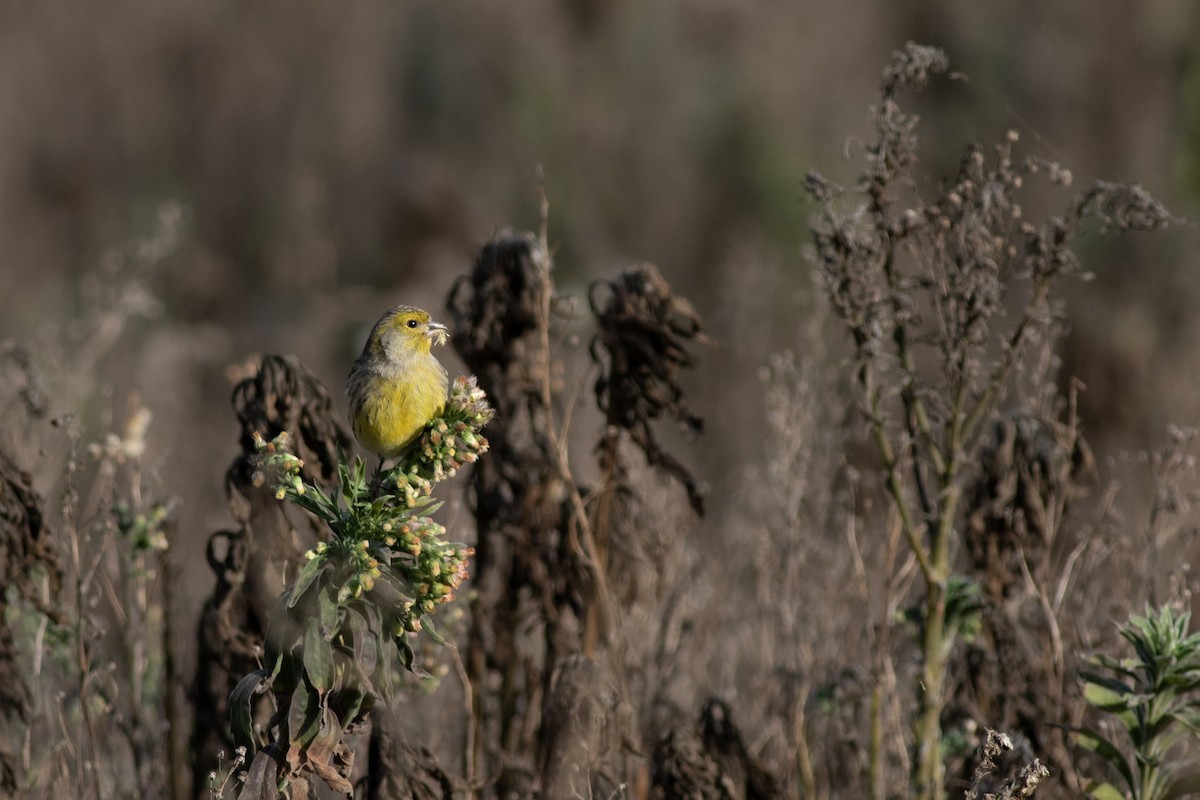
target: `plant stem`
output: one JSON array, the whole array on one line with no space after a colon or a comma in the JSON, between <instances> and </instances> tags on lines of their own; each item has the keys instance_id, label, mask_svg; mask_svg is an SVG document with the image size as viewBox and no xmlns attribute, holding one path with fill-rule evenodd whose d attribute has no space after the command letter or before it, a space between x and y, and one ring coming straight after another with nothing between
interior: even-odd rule
<instances>
[{"instance_id":1,"label":"plant stem","mask_svg":"<svg viewBox=\"0 0 1200 800\"><path fill-rule=\"evenodd\" d=\"M164 710L167 723L167 758L170 775L168 779L172 800L183 800L187 797L186 786L187 767L181 735L186 728L176 694L177 670L173 645L174 623L172 609L172 575L170 547L161 551L158 556L161 587L162 615L161 644L163 659L163 673L162 686Z\"/></svg>"},{"instance_id":2,"label":"plant stem","mask_svg":"<svg viewBox=\"0 0 1200 800\"><path fill-rule=\"evenodd\" d=\"M882 718L883 696L882 685L876 674L871 689L869 711L868 754L868 795L871 800L884 800L883 750L883 722Z\"/></svg>"},{"instance_id":3,"label":"plant stem","mask_svg":"<svg viewBox=\"0 0 1200 800\"><path fill-rule=\"evenodd\" d=\"M592 634L597 642L603 641L613 629L614 621L604 564L585 505L571 471L565 445L557 430L553 415L551 376L551 348L549 335L553 286L549 270L548 251L545 223L545 198L543 198L543 226L541 232L541 249L547 256L547 262L541 272L542 277L539 334L542 356L545 360L542 371L541 400L547 416L545 430L559 475L567 489L573 513L573 523L570 535L577 552L594 580L593 603L598 612L599 626ZM593 654L585 649L585 655Z\"/></svg>"},{"instance_id":4,"label":"plant stem","mask_svg":"<svg viewBox=\"0 0 1200 800\"><path fill-rule=\"evenodd\" d=\"M63 507L64 527L69 537L71 557L74 576L75 614L73 629L78 683L77 688L81 712L84 719L84 730L80 733L85 739L90 759L79 765L84 774L90 773L92 790L96 800L102 800L102 791L98 768L98 755L96 747L96 733L88 696L88 687L90 675L90 658L86 642L87 630L86 604L85 599L90 578L84 571L79 532L75 513L74 476L77 466L78 436L72 431L70 438Z\"/></svg>"}]
</instances>

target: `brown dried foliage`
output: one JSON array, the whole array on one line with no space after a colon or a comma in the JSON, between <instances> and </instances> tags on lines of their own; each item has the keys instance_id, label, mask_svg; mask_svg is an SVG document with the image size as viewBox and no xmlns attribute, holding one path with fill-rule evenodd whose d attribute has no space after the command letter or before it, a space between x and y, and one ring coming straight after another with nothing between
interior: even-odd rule
<instances>
[{"instance_id":1,"label":"brown dried foliage","mask_svg":"<svg viewBox=\"0 0 1200 800\"><path fill-rule=\"evenodd\" d=\"M625 780L622 750L631 729L631 711L619 685L597 661L580 655L564 658L556 667L541 723L538 758L542 797L571 797L574 787L588 786L594 796L608 797L619 793Z\"/></svg>"},{"instance_id":2,"label":"brown dried foliage","mask_svg":"<svg viewBox=\"0 0 1200 800\"><path fill-rule=\"evenodd\" d=\"M684 728L671 731L660 740L654 751L655 772L652 797L658 800L672 800L676 798L699 798L703 800L769 800L782 796L778 780L749 753L742 734L733 722L731 708L722 701L710 699L705 704L695 731Z\"/></svg>"},{"instance_id":3,"label":"brown dried foliage","mask_svg":"<svg viewBox=\"0 0 1200 800\"><path fill-rule=\"evenodd\" d=\"M0 344L0 385L18 387L16 394L22 405L26 414L31 418L39 418L46 415L49 404L49 399L40 373L28 348L22 344L10 340Z\"/></svg>"},{"instance_id":4,"label":"brown dried foliage","mask_svg":"<svg viewBox=\"0 0 1200 800\"><path fill-rule=\"evenodd\" d=\"M600 328L591 345L591 355L602 371L595 384L596 400L605 415L608 427L601 442L602 468L616 458L618 436L623 430L643 452L649 464L671 475L686 488L689 501L696 514L704 513L704 498L700 486L685 465L661 447L651 423L665 416L673 417L690 436L703 432L703 420L688 409L679 380L680 370L694 368L696 361L686 348L687 343L706 343L698 313L686 299L675 294L656 267L644 263L623 272L613 279L595 281L589 291L589 304Z\"/></svg>"},{"instance_id":5,"label":"brown dried foliage","mask_svg":"<svg viewBox=\"0 0 1200 800\"><path fill-rule=\"evenodd\" d=\"M598 446L602 482L596 490L581 486L573 478L559 419L565 418L557 360L550 343L559 338L550 262L543 240L531 234L506 233L482 247L471 273L459 281L449 299L454 344L497 408L497 419L489 426L490 454L474 469L472 483L478 535L475 586L467 664L474 703L473 754L467 770L495 778L485 789L485 796L569 796L580 793L609 796L623 785L636 795L649 790L649 774L658 768L630 754L641 750L638 717L653 718L653 709L633 707L626 679L627 669L653 669L644 664L626 664L621 619L636 591L614 598L608 594L609 575L628 584L640 551L649 551L648 533L635 524L635 492L619 451L626 437L640 449L649 465L683 484L694 509L702 510L702 494L688 468L664 451L651 426L663 416L676 419L693 435L702 429L701 420L687 408L679 372L696 364L686 346L704 341L698 314L649 264L592 285L590 302L600 328L589 350L600 368L595 397L606 422Z\"/></svg>"},{"instance_id":6,"label":"brown dried foliage","mask_svg":"<svg viewBox=\"0 0 1200 800\"><path fill-rule=\"evenodd\" d=\"M981 449L980 469L969 495L969 513L963 539L972 564L980 576L985 594L998 604L1024 586L1023 570L1027 569L1035 575L1043 575L1043 565L1068 510L1067 500L1086 496L1095 477L1095 467L1090 449L1075 426L1016 412L996 419L992 432Z\"/></svg>"},{"instance_id":7,"label":"brown dried foliage","mask_svg":"<svg viewBox=\"0 0 1200 800\"><path fill-rule=\"evenodd\" d=\"M554 425L549 390L551 357L542 344L550 259L542 243L531 233L504 233L482 247L469 274L458 280L448 300L453 344L495 408L496 416L488 429L491 452L472 471L472 499L477 532L472 618L466 666L474 688L474 752L469 755L474 769L496 774L496 794L529 793L533 784L538 726L555 661L578 648L574 640L585 603L583 591L587 573L570 541L570 493L578 490L560 475L548 431Z\"/></svg>"},{"instance_id":8,"label":"brown dried foliage","mask_svg":"<svg viewBox=\"0 0 1200 800\"><path fill-rule=\"evenodd\" d=\"M464 796L460 782L445 771L429 748L409 742L397 729L396 715L374 713L368 757L371 766L366 781L366 797L370 800L456 800Z\"/></svg>"},{"instance_id":9,"label":"brown dried foliage","mask_svg":"<svg viewBox=\"0 0 1200 800\"><path fill-rule=\"evenodd\" d=\"M43 500L34 488L29 473L19 468L4 451L0 451L0 578L5 586L15 589L19 597L43 613L57 619L61 616L53 603L61 588L62 576L60 557L47 525ZM44 576L47 580L49 603L40 586L35 585L35 577ZM0 596L0 605L5 601Z\"/></svg>"},{"instance_id":10,"label":"brown dried foliage","mask_svg":"<svg viewBox=\"0 0 1200 800\"><path fill-rule=\"evenodd\" d=\"M1008 735L988 728L984 742L979 749L979 762L975 769L970 787L965 794L966 800L1018 800L1032 796L1039 785L1050 776L1050 772L1037 758L1033 757L1024 749L1017 749Z\"/></svg>"},{"instance_id":11,"label":"brown dried foliage","mask_svg":"<svg viewBox=\"0 0 1200 800\"><path fill-rule=\"evenodd\" d=\"M1013 131L989 151L974 143L965 147L956 175L927 198L915 170L918 160L917 116L900 106L900 95L921 89L950 68L941 50L909 44L885 71L873 117L876 139L866 146L856 195L846 194L814 172L807 177L807 189L822 209L813 227L816 270L832 312L848 334L853 348L853 377L862 413L883 469L886 489L923 579L918 738L912 778L919 797L941 792L940 737L964 716L1025 732L1061 768L1068 760L1060 738L1046 724L1062 717L1067 670L1052 583L1075 544L1061 536L1069 498L1083 492L1090 456L1079 434L1074 402L1057 386L1051 353L1062 328L1059 286L1081 269L1072 245L1084 231L1098 227L1100 233L1155 230L1176 220L1140 187L1102 182L1068 198L1064 212L1037 222L1028 220L1019 201L1040 176L1053 188L1070 186L1071 173L1041 158L1013 154L1019 136ZM957 544L963 528L972 566L985 588L984 632L968 655L981 668L956 681L963 662L951 656L955 632L944 627L947 585L953 574L964 569Z\"/></svg>"},{"instance_id":12,"label":"brown dried foliage","mask_svg":"<svg viewBox=\"0 0 1200 800\"><path fill-rule=\"evenodd\" d=\"M17 719L26 723L30 709L30 691L18 662L16 644L7 622L8 588L15 590L16 597L54 619L61 620L61 615L55 605L61 589L62 571L58 553L47 527L43 501L34 488L29 474L19 469L6 453L0 450L0 588L0 647L0 719ZM18 768L14 757L0 745L0 791L16 792ZM41 576L46 580L46 593L34 581Z\"/></svg>"}]
</instances>

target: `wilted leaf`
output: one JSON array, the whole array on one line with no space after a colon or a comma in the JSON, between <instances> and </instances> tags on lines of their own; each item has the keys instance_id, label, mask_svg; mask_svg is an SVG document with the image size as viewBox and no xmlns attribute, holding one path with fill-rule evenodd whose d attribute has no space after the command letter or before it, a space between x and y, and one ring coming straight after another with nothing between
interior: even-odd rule
<instances>
[{"instance_id":1,"label":"wilted leaf","mask_svg":"<svg viewBox=\"0 0 1200 800\"><path fill-rule=\"evenodd\" d=\"M288 758L289 765L295 770L297 764L292 754L298 747L302 747L314 738L318 730L320 719L318 712L320 708L319 697L314 696L312 690L305 682L301 681L291 695L287 718L288 730L287 743L289 747Z\"/></svg>"},{"instance_id":2,"label":"wilted leaf","mask_svg":"<svg viewBox=\"0 0 1200 800\"><path fill-rule=\"evenodd\" d=\"M278 774L279 764L273 756L275 748L271 746L260 751L256 754L247 773L246 779L238 795L238 800L276 800L278 796Z\"/></svg>"},{"instance_id":3,"label":"wilted leaf","mask_svg":"<svg viewBox=\"0 0 1200 800\"><path fill-rule=\"evenodd\" d=\"M335 713L329 707L322 707L321 712L321 723L319 732L307 749L307 762L332 790L348 794L353 791L353 785L342 775L337 770L332 762L337 754L343 731Z\"/></svg>"}]
</instances>

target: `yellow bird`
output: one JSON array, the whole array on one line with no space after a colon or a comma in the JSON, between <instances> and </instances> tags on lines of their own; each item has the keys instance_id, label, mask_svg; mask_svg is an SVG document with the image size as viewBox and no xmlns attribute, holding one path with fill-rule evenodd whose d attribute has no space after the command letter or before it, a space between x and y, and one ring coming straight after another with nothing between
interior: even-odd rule
<instances>
[{"instance_id":1,"label":"yellow bird","mask_svg":"<svg viewBox=\"0 0 1200 800\"><path fill-rule=\"evenodd\" d=\"M400 455L418 436L428 421L443 410L448 394L448 373L430 351L434 343L442 344L448 336L446 327L432 320L427 312L411 306L398 306L386 312L373 327L362 353L355 362L349 374L346 391L350 399L350 421L354 435L361 446L386 460Z\"/></svg>"}]
</instances>

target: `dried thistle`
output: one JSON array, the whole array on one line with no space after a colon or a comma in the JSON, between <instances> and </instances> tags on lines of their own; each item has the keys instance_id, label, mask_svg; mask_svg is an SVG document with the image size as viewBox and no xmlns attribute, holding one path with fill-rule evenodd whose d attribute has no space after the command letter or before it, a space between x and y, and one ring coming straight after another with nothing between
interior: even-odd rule
<instances>
[{"instance_id":1,"label":"dried thistle","mask_svg":"<svg viewBox=\"0 0 1200 800\"><path fill-rule=\"evenodd\" d=\"M985 741L980 748L980 760L975 770L971 786L965 793L966 800L1018 800L1032 796L1042 781L1049 777L1049 770L1037 759L1022 764L1015 774L1008 781L1000 782L1004 772L1000 764L1014 749L1013 743L1008 735L988 729Z\"/></svg>"},{"instance_id":2,"label":"dried thistle","mask_svg":"<svg viewBox=\"0 0 1200 800\"><path fill-rule=\"evenodd\" d=\"M968 522L963 536L974 567L985 574L985 590L998 601L1024 582L1022 563L1036 574L1059 529L1069 499L1084 494L1094 474L1094 462L1090 449L1075 426L1029 414L1013 413L997 418L980 451L979 473L968 495Z\"/></svg>"},{"instance_id":3,"label":"dried thistle","mask_svg":"<svg viewBox=\"0 0 1200 800\"><path fill-rule=\"evenodd\" d=\"M595 384L596 401L603 412L610 432L625 431L645 455L649 464L662 469L685 486L692 508L700 515L704 510L704 494L692 474L679 460L662 449L654 433L651 422L666 416L674 418L689 435L703 431L703 420L687 408L678 372L695 366L696 360L687 350L688 343L707 343L698 314L687 300L672 293L669 285L653 265L642 264L622 272L615 279L594 281L589 292L589 302L600 329L591 346L591 355L602 371Z\"/></svg>"},{"instance_id":4,"label":"dried thistle","mask_svg":"<svg viewBox=\"0 0 1200 800\"><path fill-rule=\"evenodd\" d=\"M586 570L579 562L578 549L570 545L576 517L568 498L579 491L564 473L553 443L555 391L552 356L548 347L552 261L543 242L533 233L505 231L480 248L470 273L457 281L447 301L453 345L497 410L488 432L492 456L477 463L471 473L473 506L477 536L472 621L465 660L473 686L503 686L502 691L477 693L466 757L468 782L484 774L494 778L497 794L526 795L533 790L529 771L515 766L533 759L542 710L541 696L530 696L522 687L548 683L557 648L568 646L584 604ZM522 633L541 628L541 636Z\"/></svg>"},{"instance_id":5,"label":"dried thistle","mask_svg":"<svg viewBox=\"0 0 1200 800\"><path fill-rule=\"evenodd\" d=\"M503 380L511 368L522 360L531 345L530 339L539 327L543 274L551 268L549 255L533 233L504 232L486 244L479 252L472 271L455 282L447 302L452 328L452 344L493 402L502 420L511 416L519 397L513 390L537 391L540 385L536 375L526 375L526 381L516 382Z\"/></svg>"}]
</instances>

